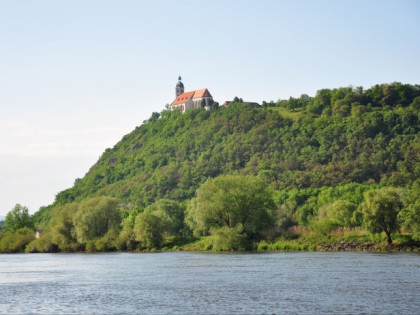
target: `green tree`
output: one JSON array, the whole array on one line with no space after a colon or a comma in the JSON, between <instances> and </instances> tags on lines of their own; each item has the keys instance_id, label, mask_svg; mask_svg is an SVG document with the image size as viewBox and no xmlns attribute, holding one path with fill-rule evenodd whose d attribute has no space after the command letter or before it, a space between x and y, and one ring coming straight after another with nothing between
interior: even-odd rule
<instances>
[{"instance_id":1,"label":"green tree","mask_svg":"<svg viewBox=\"0 0 420 315\"><path fill-rule=\"evenodd\" d=\"M35 234L33 230L27 227L24 227L12 232L9 231L0 236L0 252L7 253L12 253L23 252L28 244L35 239Z\"/></svg>"},{"instance_id":2,"label":"green tree","mask_svg":"<svg viewBox=\"0 0 420 315\"><path fill-rule=\"evenodd\" d=\"M165 199L161 199L156 202L150 206L145 209L151 211L152 211L156 214L161 218L165 220L165 234L169 236L170 235L175 236L180 235L184 227L184 209L179 202L173 200Z\"/></svg>"},{"instance_id":3,"label":"green tree","mask_svg":"<svg viewBox=\"0 0 420 315\"><path fill-rule=\"evenodd\" d=\"M160 116L160 113L156 112L153 112L151 116L148 121L151 122L158 120Z\"/></svg>"},{"instance_id":4,"label":"green tree","mask_svg":"<svg viewBox=\"0 0 420 315\"><path fill-rule=\"evenodd\" d=\"M391 245L392 241L391 234L397 231L400 227L398 217L399 212L403 207L401 196L401 191L398 189L389 187L385 187L380 189L366 192L364 200L359 207L363 215L363 221L366 227L373 233L378 233L385 232L388 244Z\"/></svg>"},{"instance_id":5,"label":"green tree","mask_svg":"<svg viewBox=\"0 0 420 315\"><path fill-rule=\"evenodd\" d=\"M222 228L224 227L241 229L248 240L253 240L267 228L273 226L275 206L272 195L267 186L259 177L249 176L226 175L212 179L208 179L197 191L197 197L192 199L187 209L187 222L196 235L206 235L213 229Z\"/></svg>"},{"instance_id":6,"label":"green tree","mask_svg":"<svg viewBox=\"0 0 420 315\"><path fill-rule=\"evenodd\" d=\"M288 101L288 110L289 108L292 112L293 111L301 106L299 101L300 100L292 97L290 97Z\"/></svg>"},{"instance_id":7,"label":"green tree","mask_svg":"<svg viewBox=\"0 0 420 315\"><path fill-rule=\"evenodd\" d=\"M165 199L161 199L146 208L143 213L138 214L135 220L134 228L133 229L135 237L142 247L150 248L155 247L159 247L164 243L165 237L174 236L180 236L184 227L184 208L176 201Z\"/></svg>"},{"instance_id":8,"label":"green tree","mask_svg":"<svg viewBox=\"0 0 420 315\"><path fill-rule=\"evenodd\" d=\"M328 234L333 230L339 227L349 227L354 225L353 214L356 209L356 205L347 201L341 200L337 200L332 203L326 205L320 208L318 214L317 218L312 223L312 227L316 230L324 234Z\"/></svg>"},{"instance_id":9,"label":"green tree","mask_svg":"<svg viewBox=\"0 0 420 315\"><path fill-rule=\"evenodd\" d=\"M337 200L321 208L318 214L318 218L322 220L323 219L331 219L336 221L339 226L350 227L354 225L353 215L356 209L356 204L343 200Z\"/></svg>"},{"instance_id":10,"label":"green tree","mask_svg":"<svg viewBox=\"0 0 420 315\"><path fill-rule=\"evenodd\" d=\"M403 227L410 230L412 232L414 240L420 241L420 183L418 180L413 186L409 192L407 197L405 200L405 205L404 209L400 213L400 219L401 217Z\"/></svg>"},{"instance_id":11,"label":"green tree","mask_svg":"<svg viewBox=\"0 0 420 315\"><path fill-rule=\"evenodd\" d=\"M117 241L119 250L133 250L137 247L138 243L135 236L134 232L134 228L135 222L137 215L144 210L138 207L133 207L129 212L128 210L126 217L123 219L121 224L122 228Z\"/></svg>"},{"instance_id":12,"label":"green tree","mask_svg":"<svg viewBox=\"0 0 420 315\"><path fill-rule=\"evenodd\" d=\"M75 233L73 218L76 213L78 209L78 203L71 203L62 206L56 207L52 212L52 216L50 224L51 238L52 242L58 246L61 251L74 251L78 249L77 241Z\"/></svg>"},{"instance_id":13,"label":"green tree","mask_svg":"<svg viewBox=\"0 0 420 315\"><path fill-rule=\"evenodd\" d=\"M420 111L420 96L417 96L417 97L413 99L412 103L410 105L411 109L416 111Z\"/></svg>"},{"instance_id":14,"label":"green tree","mask_svg":"<svg viewBox=\"0 0 420 315\"><path fill-rule=\"evenodd\" d=\"M166 230L167 218L160 213L157 213L146 209L144 212L139 214L136 218L134 228L134 232L136 239L142 247L147 248L159 247L162 245L164 238L164 231Z\"/></svg>"},{"instance_id":15,"label":"green tree","mask_svg":"<svg viewBox=\"0 0 420 315\"><path fill-rule=\"evenodd\" d=\"M112 228L118 228L121 222L120 213L118 209L118 202L115 198L107 197L94 197L85 200L80 203L77 211L73 217L74 232L78 242L83 244L90 240L103 236Z\"/></svg>"},{"instance_id":16,"label":"green tree","mask_svg":"<svg viewBox=\"0 0 420 315\"><path fill-rule=\"evenodd\" d=\"M14 232L18 230L26 227L32 229L33 229L33 223L27 207L16 204L16 205L6 216L3 228L6 231Z\"/></svg>"},{"instance_id":17,"label":"green tree","mask_svg":"<svg viewBox=\"0 0 420 315\"><path fill-rule=\"evenodd\" d=\"M401 212L401 218L403 222L403 226L408 229L412 232L413 236L412 236L414 240L420 241L420 200L418 199L415 203L411 204L404 209L405 210Z\"/></svg>"}]
</instances>

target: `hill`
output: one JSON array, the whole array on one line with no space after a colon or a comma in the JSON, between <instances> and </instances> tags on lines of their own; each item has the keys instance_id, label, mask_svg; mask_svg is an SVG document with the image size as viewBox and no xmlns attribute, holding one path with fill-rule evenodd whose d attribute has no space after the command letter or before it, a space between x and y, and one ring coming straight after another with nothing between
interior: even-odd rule
<instances>
[{"instance_id":1,"label":"hill","mask_svg":"<svg viewBox=\"0 0 420 315\"><path fill-rule=\"evenodd\" d=\"M419 127L420 86L396 83L377 85L367 90L351 87L319 90L314 98L307 95L274 102L263 102L263 108L253 108L236 101L225 108L214 108L210 111L192 110L182 114L177 111L166 111L155 113L113 147L106 149L98 161L83 178L75 180L74 186L57 194L54 204L41 209L34 216L37 225L46 229L55 224L54 216L67 206L80 204L92 198L111 197L118 202L124 220L131 217L131 227L134 227L135 217L164 200L175 202L184 216L186 206L207 179L228 175L255 176L264 182L273 193L273 199L277 206L277 227L296 225L307 227L317 218L322 207L338 200L352 202L356 207L362 202L365 191L385 186L402 187L410 191L418 182L420 171L419 155L420 149ZM188 231L179 227L177 235L188 235Z\"/></svg>"},{"instance_id":2,"label":"hill","mask_svg":"<svg viewBox=\"0 0 420 315\"><path fill-rule=\"evenodd\" d=\"M366 91L348 88L319 91L316 97L292 99L275 103L260 109L243 106L239 103L213 111L195 110L184 113L165 111L161 115L154 113L152 117L110 149L106 149L99 161L92 167L83 179L76 179L74 187L57 194L56 205L84 199L93 195L108 195L144 207L161 198L167 198L181 201L191 198L200 184L208 178L224 174L243 174L264 176L272 185L274 189L321 187L353 182L359 183L370 182L395 185L406 185L419 177L418 163L419 141L418 99L413 100L420 95L420 86L394 84L377 86ZM298 113L293 118L283 112ZM289 106L293 102L301 102L297 105Z\"/></svg>"}]
</instances>

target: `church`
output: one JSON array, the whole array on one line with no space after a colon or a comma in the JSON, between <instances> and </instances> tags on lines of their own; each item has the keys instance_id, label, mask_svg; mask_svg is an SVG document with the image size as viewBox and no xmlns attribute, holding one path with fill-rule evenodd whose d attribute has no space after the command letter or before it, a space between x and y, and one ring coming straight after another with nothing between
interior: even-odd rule
<instances>
[{"instance_id":1,"label":"church","mask_svg":"<svg viewBox=\"0 0 420 315\"><path fill-rule=\"evenodd\" d=\"M183 113L188 110L199 108L204 108L207 110L209 110L213 102L213 98L207 88L186 92L184 92L184 85L181 80L181 76L179 76L178 81L176 85L175 91L176 96L175 100L171 103L170 107L171 111L176 109L179 110Z\"/></svg>"}]
</instances>

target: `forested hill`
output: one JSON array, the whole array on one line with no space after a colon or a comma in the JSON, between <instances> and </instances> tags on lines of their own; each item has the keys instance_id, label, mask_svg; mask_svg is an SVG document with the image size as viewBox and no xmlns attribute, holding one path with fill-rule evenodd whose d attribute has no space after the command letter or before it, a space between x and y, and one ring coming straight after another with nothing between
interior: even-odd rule
<instances>
[{"instance_id":1,"label":"forested hill","mask_svg":"<svg viewBox=\"0 0 420 315\"><path fill-rule=\"evenodd\" d=\"M18 204L8 214L0 231L0 252L29 252L179 249L194 250L288 250L292 247L299 250L367 250L382 250L394 245L398 249L420 249L420 85L394 83L377 85L367 90L351 87L319 90L313 98L307 95L274 102L263 102L263 108L252 108L238 98L227 107L219 108L214 104L210 111L195 109L182 114L178 110L155 113L112 148L107 149L82 179L76 179L74 186L57 194L54 203L30 216L27 208ZM368 232L385 235L387 239L371 236Z\"/></svg>"},{"instance_id":2,"label":"forested hill","mask_svg":"<svg viewBox=\"0 0 420 315\"><path fill-rule=\"evenodd\" d=\"M264 108L252 108L237 102L225 108L189 111L183 114L177 111L164 111L160 114L154 113L150 118L110 149L106 149L99 160L82 179L77 179L73 187L57 194L55 204L59 205L84 199L89 196L103 195L116 197L122 201L144 207L159 199L164 198L180 201L193 197L197 188L208 178L224 174L239 174L258 175L264 178L275 190L329 186L353 182L360 183L379 183L383 185L404 186L419 178L420 172L419 154L420 150L419 126L420 86L396 83L377 85L367 90L351 87L319 90L314 98L306 95L276 102L263 103Z\"/></svg>"}]
</instances>

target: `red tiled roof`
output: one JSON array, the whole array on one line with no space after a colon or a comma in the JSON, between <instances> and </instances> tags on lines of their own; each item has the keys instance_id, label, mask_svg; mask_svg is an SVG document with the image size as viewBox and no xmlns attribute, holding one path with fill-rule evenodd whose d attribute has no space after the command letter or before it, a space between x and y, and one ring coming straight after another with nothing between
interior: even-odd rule
<instances>
[{"instance_id":1,"label":"red tiled roof","mask_svg":"<svg viewBox=\"0 0 420 315\"><path fill-rule=\"evenodd\" d=\"M194 97L192 98L208 97L212 97L208 90L209 89L199 89L201 90L196 90L194 94Z\"/></svg>"},{"instance_id":2,"label":"red tiled roof","mask_svg":"<svg viewBox=\"0 0 420 315\"><path fill-rule=\"evenodd\" d=\"M195 91L190 91L192 92L187 92L180 95L172 102L172 105L176 105L185 103L186 102L194 96Z\"/></svg>"},{"instance_id":3,"label":"red tiled roof","mask_svg":"<svg viewBox=\"0 0 420 315\"><path fill-rule=\"evenodd\" d=\"M176 105L186 103L188 100L197 98L208 97L212 97L208 90L206 89L199 89L201 90L189 91L191 92L186 92L180 95L173 101L171 105Z\"/></svg>"}]
</instances>

